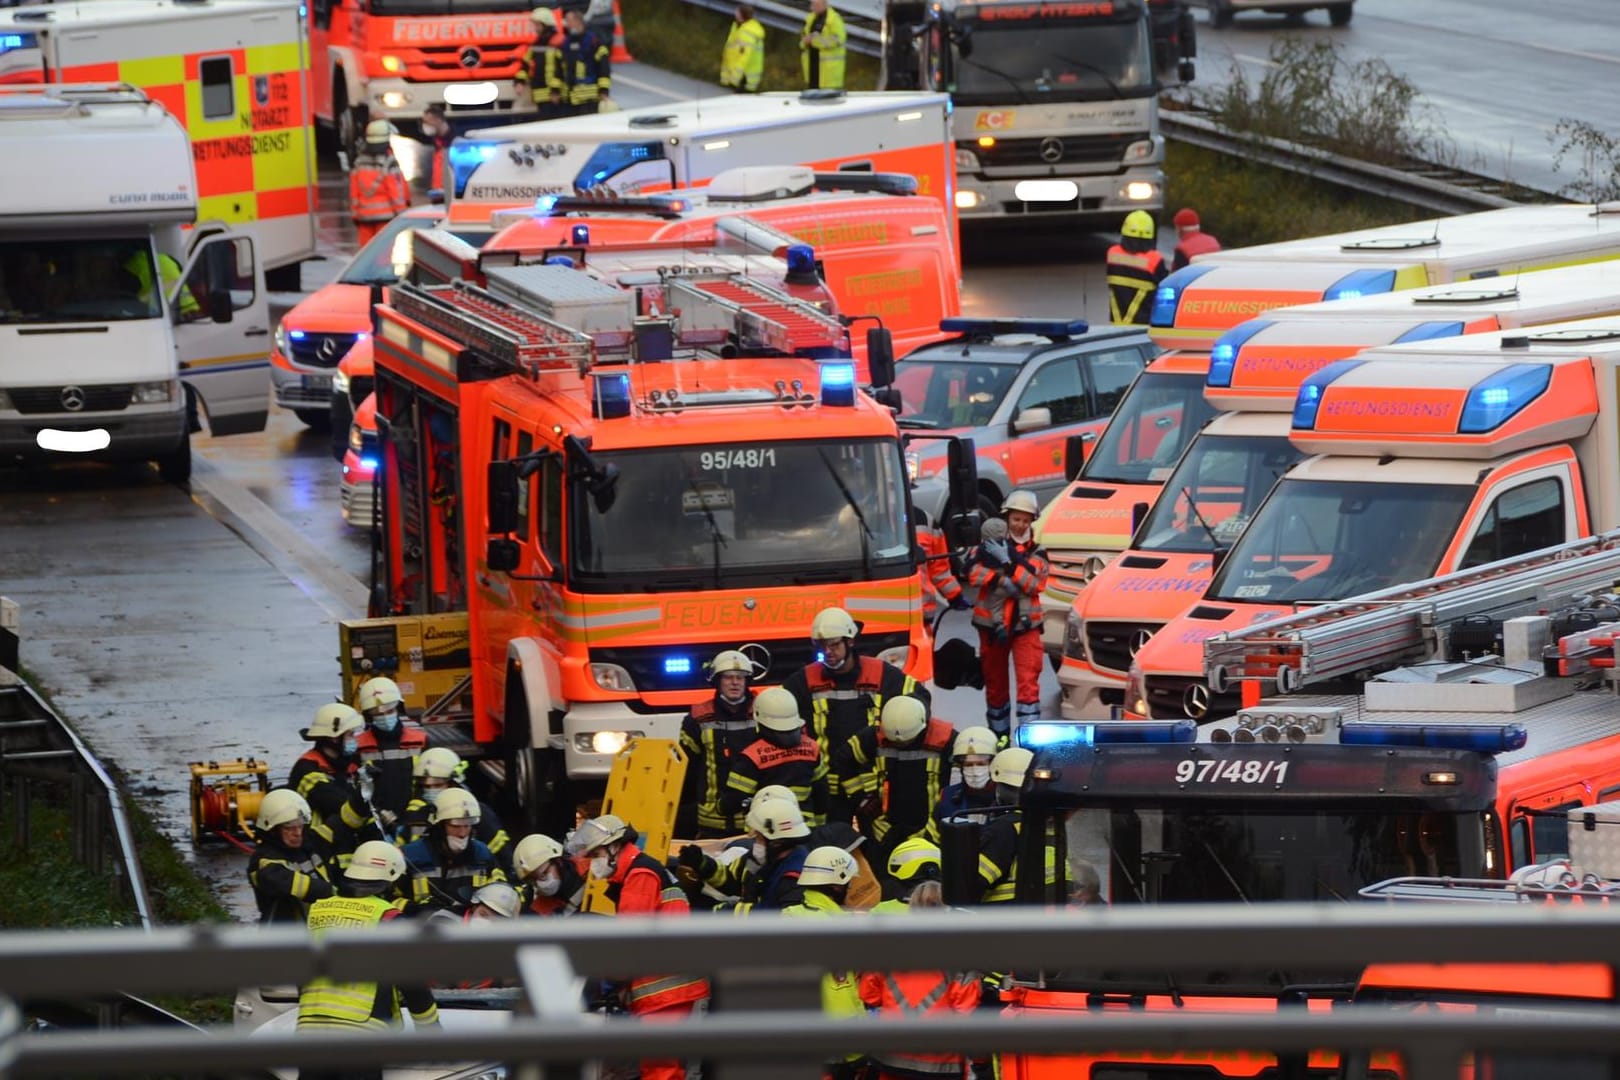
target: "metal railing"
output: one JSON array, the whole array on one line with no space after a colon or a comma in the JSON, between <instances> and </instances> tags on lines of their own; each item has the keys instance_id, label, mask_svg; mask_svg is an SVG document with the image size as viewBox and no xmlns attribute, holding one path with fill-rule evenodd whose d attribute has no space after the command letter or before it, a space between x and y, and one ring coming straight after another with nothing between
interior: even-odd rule
<instances>
[{"instance_id":1,"label":"metal railing","mask_svg":"<svg viewBox=\"0 0 1620 1080\"><path fill-rule=\"evenodd\" d=\"M854 0L848 3L842 1L835 6L846 21L848 51L870 56L880 56L882 38L880 29L884 6L881 0ZM775 0L751 0L756 10L756 18L768 27L797 35L802 29L809 10L806 4L779 3ZM737 0L684 0L690 4L728 15L734 12Z\"/></svg>"},{"instance_id":2,"label":"metal railing","mask_svg":"<svg viewBox=\"0 0 1620 1080\"><path fill-rule=\"evenodd\" d=\"M197 992L232 985L302 984L314 977L402 984L502 977L520 981L527 1007L505 1026L467 1031L265 1034L203 1032L75 1033L72 1037L19 1033L14 1006L0 1014L0 1077L114 1075L221 1068L334 1067L465 1060L566 1064L599 1057L678 1057L716 1062L721 1076L811 1077L828 1054L902 1052L1058 1054L1111 1049L1292 1052L1314 1049L1401 1053L1408 1080L1455 1080L1461 1056L1477 1050L1615 1054L1620 1008L1608 1003L1446 1013L1358 1005L1330 1010L1280 1009L1275 1013L1076 1009L1074 1013L831 1018L820 1014L819 974L829 970L930 971L945 961L955 969L1054 973L1064 970L1195 972L1255 969L1285 957L1293 970L1360 972L1370 963L1620 964L1620 908L1275 904L1252 907L1213 905L834 918L534 919L443 930L432 924L391 924L369 932L331 932L317 942L295 927L0 935L0 993L12 1000L69 998L117 989L133 993ZM581 1012L580 976L624 977L672 970L711 977L716 1010L657 1024Z\"/></svg>"}]
</instances>

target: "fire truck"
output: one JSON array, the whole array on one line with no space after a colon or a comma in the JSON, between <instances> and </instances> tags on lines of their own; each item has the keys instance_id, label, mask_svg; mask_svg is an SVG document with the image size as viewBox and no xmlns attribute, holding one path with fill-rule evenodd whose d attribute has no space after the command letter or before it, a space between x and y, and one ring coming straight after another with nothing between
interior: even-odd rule
<instances>
[{"instance_id":1,"label":"fire truck","mask_svg":"<svg viewBox=\"0 0 1620 1080\"><path fill-rule=\"evenodd\" d=\"M966 221L1014 221L1035 215L1112 229L1131 211L1163 209L1165 144L1158 125L1157 94L1164 85L1191 79L1195 47L1191 16L1180 4L1119 0L1056 3L1021 0L889 0L883 5L885 47L880 85L887 90L927 89L951 93L956 109L952 123L959 180L954 202Z\"/></svg>"},{"instance_id":2,"label":"fire truck","mask_svg":"<svg viewBox=\"0 0 1620 1080\"><path fill-rule=\"evenodd\" d=\"M1066 473L1076 479L1044 509L1034 528L1053 563L1043 598L1043 642L1055 667L1060 659L1069 611L1080 590L1122 550L1191 437L1213 414L1202 395L1212 345L1237 325L1282 307L1393 292L1438 284L1603 261L1620 255L1620 215L1604 207L1560 205L1520 207L1219 252L1167 277L1155 295L1149 334L1165 352L1128 391L1100 439L1071 445Z\"/></svg>"},{"instance_id":3,"label":"fire truck","mask_svg":"<svg viewBox=\"0 0 1620 1080\"><path fill-rule=\"evenodd\" d=\"M1246 526L1199 599L1137 650L1126 687L1127 714L1208 719L1232 713L1240 702L1232 686L1215 687L1202 678L1203 642L1309 605L1377 592L1398 593L1409 583L1620 525L1615 365L1620 359L1620 320L1611 317L1378 348L1328 366L1303 382L1295 405L1289 439L1307 456L1280 479Z\"/></svg>"},{"instance_id":4,"label":"fire truck","mask_svg":"<svg viewBox=\"0 0 1620 1080\"><path fill-rule=\"evenodd\" d=\"M482 754L530 820L565 828L581 794L607 775L614 754L633 738L675 738L683 713L710 690L703 666L718 650L747 646L772 684L814 659L808 626L819 609L839 605L863 623L861 648L926 679L932 662L900 440L891 405L892 358L879 330L869 330L874 392L859 389L844 326L812 302L729 272L669 266L628 288L594 279L571 265L485 266L485 284L398 285L379 309L375 348L382 528L376 604L388 617L345 623L341 637L346 680L385 671L426 715L431 736ZM958 451L963 487L972 490L972 452Z\"/></svg>"},{"instance_id":5,"label":"fire truck","mask_svg":"<svg viewBox=\"0 0 1620 1080\"><path fill-rule=\"evenodd\" d=\"M537 38L529 0L308 0L311 86L315 119L332 127L340 149L353 151L366 119L389 119L402 129L413 128L429 104L442 104L452 123L526 118L535 112L531 96L514 79Z\"/></svg>"},{"instance_id":6,"label":"fire truck","mask_svg":"<svg viewBox=\"0 0 1620 1080\"><path fill-rule=\"evenodd\" d=\"M1083 589L1071 611L1059 681L1063 688L1063 716L1073 719L1106 719L1111 707L1123 705L1126 675L1133 656L1161 625L1180 614L1207 585L1214 569L1277 478L1304 456L1289 440L1291 413L1300 383L1328 364L1374 346L1551 323L1620 312L1620 262L1536 272L1511 279L1456 284L1280 309L1234 328L1215 342L1205 389L1206 402L1218 413L1196 436L1162 487L1166 495L1153 503L1126 551Z\"/></svg>"}]
</instances>

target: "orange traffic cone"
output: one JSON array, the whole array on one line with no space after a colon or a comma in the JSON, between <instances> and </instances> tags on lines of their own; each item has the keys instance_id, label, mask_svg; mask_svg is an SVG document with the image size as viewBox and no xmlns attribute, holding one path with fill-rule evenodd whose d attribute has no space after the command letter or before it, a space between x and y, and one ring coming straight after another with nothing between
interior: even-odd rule
<instances>
[{"instance_id":1,"label":"orange traffic cone","mask_svg":"<svg viewBox=\"0 0 1620 1080\"><path fill-rule=\"evenodd\" d=\"M619 0L613 0L613 11L615 23L611 55L611 62L615 64L634 62L634 58L628 50L624 33Z\"/></svg>"}]
</instances>

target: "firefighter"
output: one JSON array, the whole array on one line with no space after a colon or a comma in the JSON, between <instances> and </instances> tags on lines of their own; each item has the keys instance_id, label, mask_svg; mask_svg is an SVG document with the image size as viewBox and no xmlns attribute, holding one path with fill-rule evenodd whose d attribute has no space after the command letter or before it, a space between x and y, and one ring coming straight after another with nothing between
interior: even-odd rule
<instances>
[{"instance_id":1,"label":"firefighter","mask_svg":"<svg viewBox=\"0 0 1620 1080\"><path fill-rule=\"evenodd\" d=\"M995 790L990 778L991 762L1001 743L988 727L974 726L958 732L953 747L953 757L961 775L960 782L949 785L942 793L935 814L936 822L953 817L978 815L978 823L983 824L983 811L995 803Z\"/></svg>"},{"instance_id":2,"label":"firefighter","mask_svg":"<svg viewBox=\"0 0 1620 1080\"><path fill-rule=\"evenodd\" d=\"M732 759L755 740L754 701L749 692L749 680L757 674L754 662L738 650L723 650L708 664L709 680L717 685L713 698L695 704L683 723L679 742L689 758L675 831L681 837L716 838L735 835L738 831L737 818L721 810Z\"/></svg>"},{"instance_id":3,"label":"firefighter","mask_svg":"<svg viewBox=\"0 0 1620 1080\"><path fill-rule=\"evenodd\" d=\"M481 816L480 805L471 794L460 789L449 789L434 803L427 835L405 846L403 854L410 871L410 893L412 901L422 906L463 912L475 890L492 881L505 881L505 875L486 845L474 838L473 831Z\"/></svg>"},{"instance_id":4,"label":"firefighter","mask_svg":"<svg viewBox=\"0 0 1620 1080\"><path fill-rule=\"evenodd\" d=\"M1154 291L1168 273L1167 262L1155 246L1156 227L1153 217L1146 211L1138 210L1126 215L1119 242L1109 248L1104 262L1109 295L1111 322L1117 325L1149 325Z\"/></svg>"},{"instance_id":5,"label":"firefighter","mask_svg":"<svg viewBox=\"0 0 1620 1080\"><path fill-rule=\"evenodd\" d=\"M926 885L931 887L924 896L939 892L941 877L941 851L933 841L921 836L914 836L895 846L891 852L887 864L887 874L892 885L885 888L885 893L893 893L873 908L874 913L887 914L907 911L921 889ZM922 906L941 906L942 900L934 896L933 901Z\"/></svg>"},{"instance_id":6,"label":"firefighter","mask_svg":"<svg viewBox=\"0 0 1620 1080\"><path fill-rule=\"evenodd\" d=\"M396 131L387 120L374 120L365 127L364 146L353 162L349 178L351 216L356 228L358 246L362 247L390 221L410 206L409 187L389 142Z\"/></svg>"},{"instance_id":7,"label":"firefighter","mask_svg":"<svg viewBox=\"0 0 1620 1080\"><path fill-rule=\"evenodd\" d=\"M585 27L583 12L574 7L563 10L563 33L561 41L545 52L545 79L549 103L560 117L610 110L603 107L608 103L611 84L610 56L612 40L604 41Z\"/></svg>"},{"instance_id":8,"label":"firefighter","mask_svg":"<svg viewBox=\"0 0 1620 1080\"><path fill-rule=\"evenodd\" d=\"M812 832L796 802L786 797L756 798L746 815L749 843L746 856L725 861L717 860L697 845L685 845L677 856L683 880L701 880L723 896L734 898L721 901L715 908L745 915L754 910L780 910L801 902L802 896L798 879L810 846L806 841Z\"/></svg>"},{"instance_id":9,"label":"firefighter","mask_svg":"<svg viewBox=\"0 0 1620 1080\"><path fill-rule=\"evenodd\" d=\"M802 888L802 901L782 910L783 916L819 918L837 917L845 914L852 882L860 876L860 867L855 858L840 846L819 846L807 854L800 877ZM830 971L822 977L822 1008L825 1015L836 1018L864 1016L867 1010L860 996L857 973L850 971ZM852 1054L830 1060L824 1065L823 1076L832 1080L851 1080L864 1075L865 1056Z\"/></svg>"},{"instance_id":10,"label":"firefighter","mask_svg":"<svg viewBox=\"0 0 1620 1080\"><path fill-rule=\"evenodd\" d=\"M464 780L466 765L456 752L446 747L430 747L417 755L413 769L413 795L395 833L395 843L401 847L424 836L430 824L433 805L444 791L454 788L466 790ZM511 848L509 835L502 826L499 815L486 803L479 801L480 813L474 836L485 844L505 869L510 869Z\"/></svg>"},{"instance_id":11,"label":"firefighter","mask_svg":"<svg viewBox=\"0 0 1620 1080\"><path fill-rule=\"evenodd\" d=\"M972 620L979 629L981 661L985 678L986 725L999 737L1008 736L1013 714L1009 659L1015 672L1018 725L1040 718L1039 680L1043 658L1039 609L1034 602L1046 585L1048 568L1045 552L1033 538L1032 527L1038 508L1034 494L1018 489L1007 495L1001 507L1008 525L1008 539L982 541L970 562L967 580L979 593ZM1030 605L1019 604L1016 598L1028 598Z\"/></svg>"},{"instance_id":12,"label":"firefighter","mask_svg":"<svg viewBox=\"0 0 1620 1080\"><path fill-rule=\"evenodd\" d=\"M388 677L375 677L360 685L354 705L366 720L366 729L359 734L357 744L361 767L372 770L375 784L373 802L386 835L392 835L397 828L412 796L414 764L419 754L427 748L426 733L420 725L407 719L404 700L397 684Z\"/></svg>"},{"instance_id":13,"label":"firefighter","mask_svg":"<svg viewBox=\"0 0 1620 1080\"><path fill-rule=\"evenodd\" d=\"M860 799L856 817L872 842L873 860L885 859L887 851L911 836L921 834L938 839L933 814L948 779L954 730L950 723L929 716L926 706L915 699L901 696L884 703L878 728L864 728L849 739L838 755L840 781L844 789Z\"/></svg>"},{"instance_id":14,"label":"firefighter","mask_svg":"<svg viewBox=\"0 0 1620 1080\"><path fill-rule=\"evenodd\" d=\"M854 647L859 628L845 610L831 606L818 613L811 624L811 639L821 657L791 675L781 685L798 701L800 715L809 717L810 730L826 758L863 727L877 726L884 701L902 695L916 698L926 706L930 704L928 689L898 668L878 658L858 655ZM855 812L854 799L845 793L834 777L829 786L829 814L832 820L850 822Z\"/></svg>"},{"instance_id":15,"label":"firefighter","mask_svg":"<svg viewBox=\"0 0 1620 1080\"><path fill-rule=\"evenodd\" d=\"M991 815L981 829L976 882L978 889L977 902L981 904L1009 903L1015 900L1017 866L1022 818L1021 810L1014 809ZM1025 776L1033 758L1032 751L1018 747L1010 747L999 752L991 763L991 780L996 792L996 805L1004 807L1017 807ZM1045 879L1048 886L1055 880L1054 852L1049 841L1045 846Z\"/></svg>"},{"instance_id":16,"label":"firefighter","mask_svg":"<svg viewBox=\"0 0 1620 1080\"><path fill-rule=\"evenodd\" d=\"M860 995L866 1005L880 1013L898 1016L971 1012L979 1006L981 990L977 973L934 970L896 973L863 973L860 979ZM941 1076L961 1077L967 1074L968 1060L961 1054L940 1051L884 1052L871 1055L878 1080L937 1080ZM925 909L920 905L909 910L920 911Z\"/></svg>"},{"instance_id":17,"label":"firefighter","mask_svg":"<svg viewBox=\"0 0 1620 1080\"><path fill-rule=\"evenodd\" d=\"M332 703L319 707L310 726L301 731L301 736L316 744L295 762L287 784L308 802L315 816L323 820L338 822L348 830L357 832L370 827L373 819L363 790L367 782L358 774L358 737L365 723L359 712L344 704Z\"/></svg>"},{"instance_id":18,"label":"firefighter","mask_svg":"<svg viewBox=\"0 0 1620 1080\"><path fill-rule=\"evenodd\" d=\"M435 1029L439 1026L438 1010L431 993L424 988L407 988L388 983L336 983L321 975L300 988L297 1025L300 1031L318 1029L358 1031L384 1031L402 1026L400 1004L409 1010L415 1027ZM335 896L318 900L310 909L308 929L317 934L330 929L362 929L402 916L406 903L385 898L405 872L405 862L399 850L384 841L369 841L358 846ZM382 1078L381 1068L372 1070L300 1071L303 1080L352 1080L363 1077Z\"/></svg>"},{"instance_id":19,"label":"firefighter","mask_svg":"<svg viewBox=\"0 0 1620 1080\"><path fill-rule=\"evenodd\" d=\"M949 547L943 531L932 525L924 512L913 504L912 510L917 542L926 559L924 581L924 616L932 625L943 608L966 610L971 608L954 567Z\"/></svg>"},{"instance_id":20,"label":"firefighter","mask_svg":"<svg viewBox=\"0 0 1620 1080\"><path fill-rule=\"evenodd\" d=\"M433 151L427 185L431 198L436 192L442 198L444 189L446 156L455 136L442 104L432 103L426 107L420 124L422 135L431 142Z\"/></svg>"},{"instance_id":21,"label":"firefighter","mask_svg":"<svg viewBox=\"0 0 1620 1080\"><path fill-rule=\"evenodd\" d=\"M1190 264L1195 256L1221 251L1221 245L1216 238L1202 230L1200 218L1196 211L1190 208L1182 208L1172 217L1177 233L1177 242L1173 251L1171 271L1178 270Z\"/></svg>"},{"instance_id":22,"label":"firefighter","mask_svg":"<svg viewBox=\"0 0 1620 1080\"><path fill-rule=\"evenodd\" d=\"M303 797L289 788L278 788L265 794L254 823L259 838L246 869L259 907L261 923L306 923L310 904L335 894L329 874L334 861L334 843L331 831L312 819L311 807Z\"/></svg>"},{"instance_id":23,"label":"firefighter","mask_svg":"<svg viewBox=\"0 0 1620 1080\"><path fill-rule=\"evenodd\" d=\"M615 914L635 916L684 917L691 911L685 895L671 872L638 848L626 823L615 815L603 815L584 821L569 839L568 853L589 858L591 876L607 882L606 897L615 905ZM701 978L669 975L644 975L632 978L622 991L625 1005L633 1015L672 1018L688 1015L708 996L708 983ZM677 1059L641 1060L641 1080L685 1080L685 1064Z\"/></svg>"},{"instance_id":24,"label":"firefighter","mask_svg":"<svg viewBox=\"0 0 1620 1080\"><path fill-rule=\"evenodd\" d=\"M812 826L826 822L829 803L829 769L822 747L806 733L799 707L792 694L779 686L764 690L753 703L757 737L733 758L721 804L723 814L739 817L762 785L777 784L789 788Z\"/></svg>"},{"instance_id":25,"label":"firefighter","mask_svg":"<svg viewBox=\"0 0 1620 1080\"><path fill-rule=\"evenodd\" d=\"M722 86L740 93L757 93L761 88L765 58L765 29L756 18L754 5L740 2L734 10L734 22L730 29L723 50L719 81Z\"/></svg>"},{"instance_id":26,"label":"firefighter","mask_svg":"<svg viewBox=\"0 0 1620 1080\"><path fill-rule=\"evenodd\" d=\"M800 37L801 59L801 71L806 89L840 90L844 88L847 34L843 18L826 0L810 0L810 9Z\"/></svg>"},{"instance_id":27,"label":"firefighter","mask_svg":"<svg viewBox=\"0 0 1620 1080\"><path fill-rule=\"evenodd\" d=\"M550 94L545 84L546 58L551 49L555 47L559 37L555 14L551 8L535 7L531 13L536 35L535 42L523 58L514 79L519 95L526 89L541 118L546 119L561 115L550 103Z\"/></svg>"},{"instance_id":28,"label":"firefighter","mask_svg":"<svg viewBox=\"0 0 1620 1080\"><path fill-rule=\"evenodd\" d=\"M570 915L576 913L583 903L585 881L572 860L565 856L563 845L545 834L531 834L518 842L513 852L513 877L524 896L524 915Z\"/></svg>"}]
</instances>

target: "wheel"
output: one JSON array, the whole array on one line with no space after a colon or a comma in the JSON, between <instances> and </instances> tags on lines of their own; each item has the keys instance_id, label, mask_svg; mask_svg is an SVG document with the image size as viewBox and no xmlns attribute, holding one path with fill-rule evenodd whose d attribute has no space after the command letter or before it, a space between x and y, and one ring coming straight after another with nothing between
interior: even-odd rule
<instances>
[{"instance_id":1,"label":"wheel","mask_svg":"<svg viewBox=\"0 0 1620 1080\"><path fill-rule=\"evenodd\" d=\"M510 815L529 829L560 837L575 827L574 805L562 753L533 747L530 729L530 713L525 692L519 686L508 692L507 728L503 736L507 791L506 803ZM508 681L517 679L515 673L509 673Z\"/></svg>"},{"instance_id":2,"label":"wheel","mask_svg":"<svg viewBox=\"0 0 1620 1080\"><path fill-rule=\"evenodd\" d=\"M1340 28L1350 25L1354 8L1352 3L1331 4L1327 9L1330 24L1334 27Z\"/></svg>"},{"instance_id":3,"label":"wheel","mask_svg":"<svg viewBox=\"0 0 1620 1080\"><path fill-rule=\"evenodd\" d=\"M1233 19L1233 12L1226 0L1209 0L1208 10L1211 27L1215 29L1223 29L1231 26Z\"/></svg>"},{"instance_id":4,"label":"wheel","mask_svg":"<svg viewBox=\"0 0 1620 1080\"><path fill-rule=\"evenodd\" d=\"M346 397L334 394L329 410L327 425L330 431L331 447L334 459L341 464L347 451L352 417L352 409Z\"/></svg>"},{"instance_id":5,"label":"wheel","mask_svg":"<svg viewBox=\"0 0 1620 1080\"><path fill-rule=\"evenodd\" d=\"M333 120L338 151L347 155L350 162L358 155L362 139L364 119L359 108L350 106L347 100L346 81L341 68L333 70Z\"/></svg>"},{"instance_id":6,"label":"wheel","mask_svg":"<svg viewBox=\"0 0 1620 1080\"><path fill-rule=\"evenodd\" d=\"M988 521L1000 515L1000 501L994 489L982 489L978 501L978 508L982 516L982 521Z\"/></svg>"},{"instance_id":7,"label":"wheel","mask_svg":"<svg viewBox=\"0 0 1620 1080\"><path fill-rule=\"evenodd\" d=\"M177 449L156 459L160 477L166 483L178 485L187 484L192 474L192 457L191 436L188 429Z\"/></svg>"},{"instance_id":8,"label":"wheel","mask_svg":"<svg viewBox=\"0 0 1620 1080\"><path fill-rule=\"evenodd\" d=\"M321 431L327 430L330 425L330 411L329 407L325 409L307 408L294 409L294 411L299 420L312 430Z\"/></svg>"}]
</instances>

